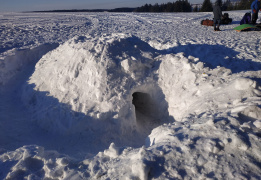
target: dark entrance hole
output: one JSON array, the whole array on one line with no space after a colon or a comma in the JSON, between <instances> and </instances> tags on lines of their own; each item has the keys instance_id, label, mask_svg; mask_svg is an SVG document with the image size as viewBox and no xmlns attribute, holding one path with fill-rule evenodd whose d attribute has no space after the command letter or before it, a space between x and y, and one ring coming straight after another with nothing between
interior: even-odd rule
<instances>
[{"instance_id":1,"label":"dark entrance hole","mask_svg":"<svg viewBox=\"0 0 261 180\"><path fill-rule=\"evenodd\" d=\"M150 116L151 114L152 104L150 95L146 93L138 92L134 92L132 96L133 96L133 100L132 102L135 107L135 111L140 113L144 115L145 116Z\"/></svg>"},{"instance_id":2,"label":"dark entrance hole","mask_svg":"<svg viewBox=\"0 0 261 180\"><path fill-rule=\"evenodd\" d=\"M138 92L136 92L132 94L133 97L133 101L132 102L135 107L136 122L137 126L139 132L143 134L148 134L159 122L157 113L157 109L154 102L151 97L148 93Z\"/></svg>"},{"instance_id":3,"label":"dark entrance hole","mask_svg":"<svg viewBox=\"0 0 261 180\"><path fill-rule=\"evenodd\" d=\"M132 104L134 105L135 111L136 122L137 132L138 133L144 138L148 136L151 132L151 130L160 125L166 122L170 122L169 119L169 115L167 111L168 107L164 100L165 100L164 96L162 96L161 91L155 87L154 88L148 89L146 90L152 90L148 93L140 92L134 92L132 95Z\"/></svg>"}]
</instances>

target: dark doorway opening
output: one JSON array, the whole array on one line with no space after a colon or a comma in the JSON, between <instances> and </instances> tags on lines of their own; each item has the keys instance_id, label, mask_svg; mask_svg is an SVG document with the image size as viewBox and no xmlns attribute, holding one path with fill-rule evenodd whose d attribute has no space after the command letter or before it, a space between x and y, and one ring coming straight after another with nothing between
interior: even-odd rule
<instances>
[{"instance_id":1,"label":"dark doorway opening","mask_svg":"<svg viewBox=\"0 0 261 180\"><path fill-rule=\"evenodd\" d=\"M140 92L136 92L132 94L133 98L132 103L135 107L135 111L140 113L145 116L151 116L152 104L151 98L149 94Z\"/></svg>"},{"instance_id":2,"label":"dark doorway opening","mask_svg":"<svg viewBox=\"0 0 261 180\"><path fill-rule=\"evenodd\" d=\"M136 123L138 129L137 129L141 134L148 135L152 129L159 125L158 110L155 105L155 103L151 97L151 95L147 93L140 92L136 92L132 94L133 98L132 103L135 107Z\"/></svg>"}]
</instances>

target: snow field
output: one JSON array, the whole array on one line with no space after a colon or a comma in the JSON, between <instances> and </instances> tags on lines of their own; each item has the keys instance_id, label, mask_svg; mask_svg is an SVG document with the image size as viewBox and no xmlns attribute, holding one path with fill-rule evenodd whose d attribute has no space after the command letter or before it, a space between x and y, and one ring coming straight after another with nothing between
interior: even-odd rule
<instances>
[{"instance_id":1,"label":"snow field","mask_svg":"<svg viewBox=\"0 0 261 180\"><path fill-rule=\"evenodd\" d=\"M252 35L230 31L243 16L244 12L229 12L236 24L222 26L225 30L218 34L206 27L200 26L200 20L211 17L210 13L148 14L121 14L99 13L52 15L57 18L47 22L51 15L7 15L2 16L28 30L33 37L23 34L23 40L18 39L11 45L7 43L11 36L5 37L1 62L1 88L0 119L2 124L0 134L0 178L5 179L172 179L260 179L260 147L261 119L260 60L258 32L250 32ZM53 30L48 32L41 40L44 44L40 45L40 39L29 27L42 25L41 34L51 26ZM6 33L10 25L7 20L0 28ZM33 43L29 46L24 43L23 50L16 44L21 41ZM21 17L27 21L17 21ZM14 28L13 33L21 32ZM22 69L28 66L29 71ZM8 131L4 127L11 127ZM12 127L15 122L17 127Z\"/></svg>"}]
</instances>

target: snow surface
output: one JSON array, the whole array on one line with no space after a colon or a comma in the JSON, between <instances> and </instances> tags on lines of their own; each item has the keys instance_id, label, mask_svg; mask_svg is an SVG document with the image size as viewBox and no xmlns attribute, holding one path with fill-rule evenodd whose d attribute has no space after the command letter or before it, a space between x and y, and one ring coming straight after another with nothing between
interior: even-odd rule
<instances>
[{"instance_id":1,"label":"snow surface","mask_svg":"<svg viewBox=\"0 0 261 180\"><path fill-rule=\"evenodd\" d=\"M139 13L38 13L0 13L0 150L0 179L187 179L261 179L261 82L260 31L238 32L233 30L239 23L246 11L228 12L234 23L228 25L221 25L222 32L214 32L212 27L200 25L201 20L213 18L212 13Z\"/></svg>"}]
</instances>

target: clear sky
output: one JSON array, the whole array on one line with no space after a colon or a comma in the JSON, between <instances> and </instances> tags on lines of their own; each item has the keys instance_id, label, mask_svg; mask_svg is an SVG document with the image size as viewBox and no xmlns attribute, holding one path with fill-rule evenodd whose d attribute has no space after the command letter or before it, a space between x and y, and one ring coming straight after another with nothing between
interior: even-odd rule
<instances>
[{"instance_id":1,"label":"clear sky","mask_svg":"<svg viewBox=\"0 0 261 180\"><path fill-rule=\"evenodd\" d=\"M137 7L141 6L145 4L150 4L154 5L156 3L160 4L168 2L174 2L177 0L0 0L0 12L9 12L34 11L41 10L74 9L111 9L121 7ZM203 0L187 0L191 3L198 3L203 2Z\"/></svg>"}]
</instances>

